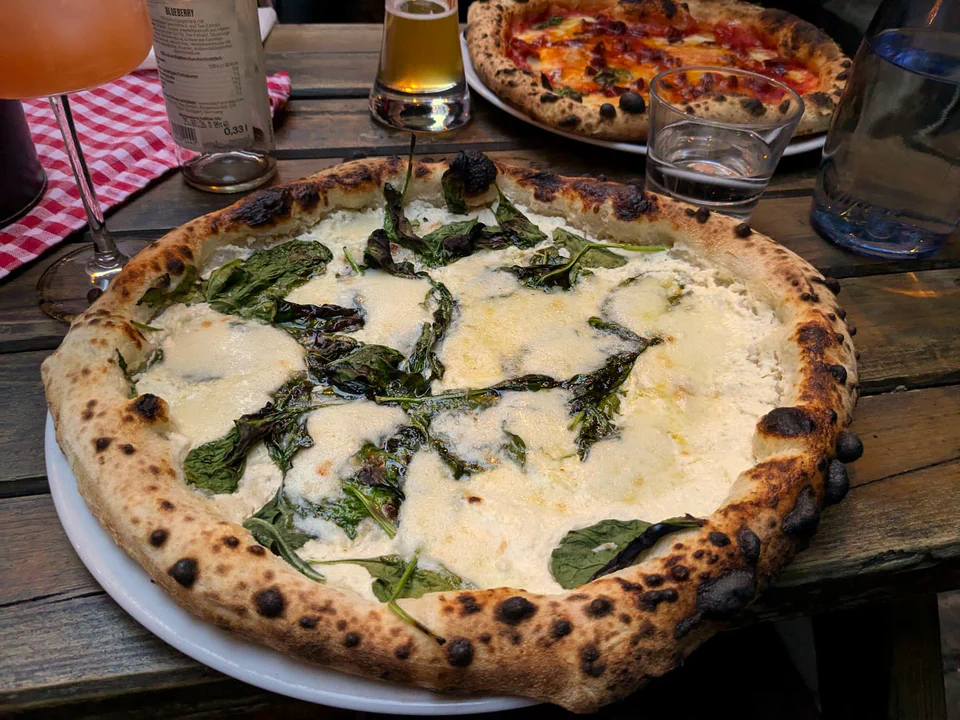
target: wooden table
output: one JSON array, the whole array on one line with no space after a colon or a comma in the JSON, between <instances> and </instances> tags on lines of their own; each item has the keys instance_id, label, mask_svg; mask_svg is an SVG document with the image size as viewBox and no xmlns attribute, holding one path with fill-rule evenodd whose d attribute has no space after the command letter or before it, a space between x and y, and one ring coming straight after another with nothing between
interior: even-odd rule
<instances>
[{"instance_id":1,"label":"wooden table","mask_svg":"<svg viewBox=\"0 0 960 720\"><path fill-rule=\"evenodd\" d=\"M844 707L891 709L904 718L944 717L935 592L960 587L960 242L954 241L932 258L907 264L867 259L834 248L815 235L807 221L817 153L784 160L751 223L843 283L841 300L858 332L863 395L853 428L864 440L867 454L853 468L851 493L845 502L825 512L819 535L743 622L803 615L813 617L819 659L821 695L827 714L844 718ZM317 711L225 678L167 647L120 610L80 564L57 521L44 473L43 432L45 411L39 364L58 344L67 328L39 313L33 288L43 267L87 237L80 233L0 285L0 394L0 609L0 709L40 711L50 716L173 716L190 711L192 716L280 706L313 717ZM380 26L278 26L267 43L268 71L285 70L293 76L293 99L277 119L278 183L292 180L358 155L404 154L408 137L372 123L365 100L377 60ZM476 98L475 121L459 132L422 140L418 152L437 157L465 148L477 148L500 160L576 175L603 175L620 181L644 176L643 159L571 142L535 130ZM237 199L190 190L174 172L112 213L108 223L116 236L154 238L191 219ZM733 682L748 683L765 659L753 657L750 672L733 676ZM748 637L750 629L726 633L732 637ZM864 682L837 682L852 675Z\"/></svg>"}]
</instances>

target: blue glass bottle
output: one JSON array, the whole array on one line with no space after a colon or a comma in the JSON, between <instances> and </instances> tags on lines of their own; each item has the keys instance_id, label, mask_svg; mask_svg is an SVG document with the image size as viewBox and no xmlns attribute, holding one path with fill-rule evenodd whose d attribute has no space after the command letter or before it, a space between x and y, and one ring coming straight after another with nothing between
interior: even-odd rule
<instances>
[{"instance_id":1,"label":"blue glass bottle","mask_svg":"<svg viewBox=\"0 0 960 720\"><path fill-rule=\"evenodd\" d=\"M892 258L925 257L937 251L960 224L960 0L935 0L931 1L888 0L881 5L856 56L847 84L828 135L815 188L811 222L828 240L862 254Z\"/></svg>"}]
</instances>

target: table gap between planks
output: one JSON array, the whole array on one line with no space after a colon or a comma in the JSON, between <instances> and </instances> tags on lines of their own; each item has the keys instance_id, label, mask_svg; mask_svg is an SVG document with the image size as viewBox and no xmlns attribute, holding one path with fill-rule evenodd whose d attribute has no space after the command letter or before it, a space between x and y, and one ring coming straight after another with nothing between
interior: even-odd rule
<instances>
[{"instance_id":1,"label":"table gap between planks","mask_svg":"<svg viewBox=\"0 0 960 720\"><path fill-rule=\"evenodd\" d=\"M816 236L807 219L818 154L813 153L783 160L751 223L801 255L826 274L843 279L841 302L858 331L863 393L853 428L864 440L867 455L852 469L852 492L844 503L825 512L819 535L739 624L871 604L887 619L900 648L904 635L889 607L960 585L960 362L960 242L954 241L935 257L909 264L862 258L837 249ZM0 529L4 551L0 561L0 627L7 651L0 656L0 709L45 710L50 716L125 713L115 704L131 694L168 717L186 711L218 714L254 710L280 701L276 697L222 677L169 648L123 613L104 593L76 557L57 520L45 479L42 442L45 410L39 364L59 343L67 328L45 317L36 306L33 286L45 266L89 237L80 231L45 256L16 272L0 286L0 391L6 411L0 415ZM377 60L380 26L280 26L274 30L266 45L268 72L286 70L293 80L293 99L276 118L280 184L355 157L405 153L408 136L378 126L368 116L365 99ZM422 139L417 154L439 158L466 148L480 149L498 160L560 173L623 180L643 177L643 158L583 145L540 132L475 98L475 121L457 133ZM119 236L155 238L198 215L224 207L238 198L193 191L174 172L126 202L109 216L109 227ZM928 642L935 620L910 626L925 629ZM175 690L176 698L156 699L157 692ZM903 690L890 681L890 697Z\"/></svg>"}]
</instances>

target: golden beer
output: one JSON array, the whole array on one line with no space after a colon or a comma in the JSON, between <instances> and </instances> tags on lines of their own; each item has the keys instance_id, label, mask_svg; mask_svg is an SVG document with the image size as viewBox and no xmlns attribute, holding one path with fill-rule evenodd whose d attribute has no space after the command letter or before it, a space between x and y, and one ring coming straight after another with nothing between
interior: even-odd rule
<instances>
[{"instance_id":1,"label":"golden beer","mask_svg":"<svg viewBox=\"0 0 960 720\"><path fill-rule=\"evenodd\" d=\"M470 114L469 92L466 86L459 34L457 0L386 0L384 30L377 76L370 98L370 109L374 118L393 127L413 131L440 132L462 126L468 121Z\"/></svg>"},{"instance_id":2,"label":"golden beer","mask_svg":"<svg viewBox=\"0 0 960 720\"><path fill-rule=\"evenodd\" d=\"M380 83L394 90L407 93L429 93L447 91L463 81L463 67L458 32L458 15L455 1L451 6L440 0L387 0L385 24L378 76Z\"/></svg>"}]
</instances>

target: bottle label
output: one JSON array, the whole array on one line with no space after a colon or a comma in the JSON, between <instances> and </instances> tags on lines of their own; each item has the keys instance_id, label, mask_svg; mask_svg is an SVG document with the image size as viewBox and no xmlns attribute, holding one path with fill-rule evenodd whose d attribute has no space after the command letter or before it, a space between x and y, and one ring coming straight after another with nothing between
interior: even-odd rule
<instances>
[{"instance_id":1,"label":"bottle label","mask_svg":"<svg viewBox=\"0 0 960 720\"><path fill-rule=\"evenodd\" d=\"M231 150L249 146L255 137L250 104L257 102L257 92L245 81L246 43L239 24L236 0L205 0L201 2L186 0L148 0L147 4L153 26L154 48L172 134L179 146L199 152Z\"/></svg>"}]
</instances>

